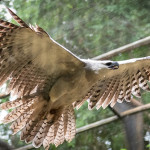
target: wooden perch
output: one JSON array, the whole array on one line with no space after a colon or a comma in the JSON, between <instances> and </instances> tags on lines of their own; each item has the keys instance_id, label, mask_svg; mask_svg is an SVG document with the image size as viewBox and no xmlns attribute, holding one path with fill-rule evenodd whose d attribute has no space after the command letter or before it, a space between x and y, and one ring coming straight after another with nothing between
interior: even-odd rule
<instances>
[{"instance_id":1,"label":"wooden perch","mask_svg":"<svg viewBox=\"0 0 150 150\"><path fill-rule=\"evenodd\" d=\"M116 115L113 116L93 123L92 123L88 125L86 125L82 127L76 129L76 133L80 133L94 128L105 125L106 124L107 124L119 119L120 118ZM140 106L137 107L123 112L119 115L122 117L126 117L125 116L140 112L150 109L150 103L148 104L147 104ZM26 150L32 148L33 148L32 144L28 145L14 150Z\"/></svg>"},{"instance_id":2,"label":"wooden perch","mask_svg":"<svg viewBox=\"0 0 150 150\"><path fill-rule=\"evenodd\" d=\"M120 118L116 115L113 116L102 120L101 120L90 124L79 128L76 130L77 132L78 133L88 130L92 128L93 128L107 124L112 122ZM140 112L150 109L150 103L147 104L143 105L142 105L132 109L125 111L120 114L121 117L125 117L125 116Z\"/></svg>"},{"instance_id":3,"label":"wooden perch","mask_svg":"<svg viewBox=\"0 0 150 150\"><path fill-rule=\"evenodd\" d=\"M107 60L111 58L112 58L112 57L124 52L130 51L136 48L146 45L150 44L150 36L147 37L142 39L126 45L116 49L110 51L101 55L97 56L92 59L97 60Z\"/></svg>"}]
</instances>

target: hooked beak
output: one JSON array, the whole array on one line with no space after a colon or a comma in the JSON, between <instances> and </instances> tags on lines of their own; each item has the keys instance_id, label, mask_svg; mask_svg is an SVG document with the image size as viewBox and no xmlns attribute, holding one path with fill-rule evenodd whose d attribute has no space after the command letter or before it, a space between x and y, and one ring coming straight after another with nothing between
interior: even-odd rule
<instances>
[{"instance_id":1,"label":"hooked beak","mask_svg":"<svg viewBox=\"0 0 150 150\"><path fill-rule=\"evenodd\" d=\"M117 62L111 62L110 64L109 62L109 66L107 63L108 67L109 68L114 70L119 68L119 63Z\"/></svg>"}]
</instances>

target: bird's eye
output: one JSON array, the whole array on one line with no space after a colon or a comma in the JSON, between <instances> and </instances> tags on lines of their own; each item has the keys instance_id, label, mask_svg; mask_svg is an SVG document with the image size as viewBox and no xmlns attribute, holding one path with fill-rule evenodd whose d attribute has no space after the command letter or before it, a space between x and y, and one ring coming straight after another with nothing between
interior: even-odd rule
<instances>
[{"instance_id":1,"label":"bird's eye","mask_svg":"<svg viewBox=\"0 0 150 150\"><path fill-rule=\"evenodd\" d=\"M112 65L112 62L107 62L105 65L109 66Z\"/></svg>"}]
</instances>

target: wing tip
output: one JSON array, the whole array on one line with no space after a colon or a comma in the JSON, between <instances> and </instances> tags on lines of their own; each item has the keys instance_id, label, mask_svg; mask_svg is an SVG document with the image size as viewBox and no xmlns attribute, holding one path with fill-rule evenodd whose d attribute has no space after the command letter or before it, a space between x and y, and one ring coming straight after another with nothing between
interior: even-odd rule
<instances>
[{"instance_id":1,"label":"wing tip","mask_svg":"<svg viewBox=\"0 0 150 150\"><path fill-rule=\"evenodd\" d=\"M21 25L23 27L29 28L29 26L19 17L9 8L6 6L5 6L8 11L17 23Z\"/></svg>"}]
</instances>

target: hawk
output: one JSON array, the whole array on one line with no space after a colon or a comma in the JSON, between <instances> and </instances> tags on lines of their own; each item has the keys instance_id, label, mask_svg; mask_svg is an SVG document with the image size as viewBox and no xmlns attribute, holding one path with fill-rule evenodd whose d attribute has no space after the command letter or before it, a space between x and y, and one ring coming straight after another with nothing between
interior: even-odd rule
<instances>
[{"instance_id":1,"label":"hawk","mask_svg":"<svg viewBox=\"0 0 150 150\"><path fill-rule=\"evenodd\" d=\"M70 141L74 138L76 130L75 123L74 108L79 109L82 104L88 99L88 107L90 110L95 107L98 109L101 107L105 108L109 105L114 106L117 101L122 102L123 100L130 101L132 95L139 97L141 96L140 91L140 87L144 90L150 91L148 83L150 80L150 56L146 57L116 62L112 61L100 61L89 59L81 59L65 48L52 39L41 27L37 26L28 25L9 9L8 9L13 18L17 21L19 25L16 25L0 19L0 85L2 85L8 80L8 87L6 92L12 96L16 94L17 98L13 101L9 101L0 105L0 109L14 109L4 118L3 123L13 122L11 128L14 134L21 130L20 138L27 143L32 142L33 146L37 148L43 145L45 149L48 149L50 144L54 144L57 146L63 143L65 141L63 140Z\"/></svg>"}]
</instances>

